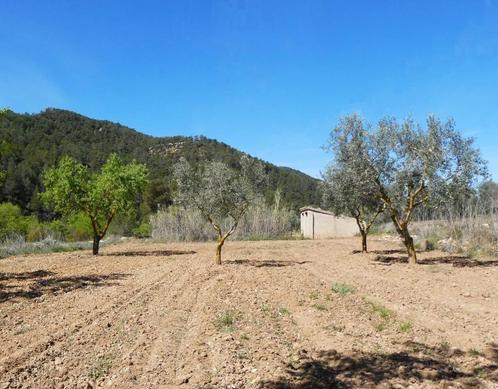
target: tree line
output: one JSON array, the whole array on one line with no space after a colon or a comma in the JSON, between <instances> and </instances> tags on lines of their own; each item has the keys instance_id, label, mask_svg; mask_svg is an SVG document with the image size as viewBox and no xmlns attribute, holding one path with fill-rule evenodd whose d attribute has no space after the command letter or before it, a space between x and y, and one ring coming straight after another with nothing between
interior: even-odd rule
<instances>
[{"instance_id":1,"label":"tree line","mask_svg":"<svg viewBox=\"0 0 498 389\"><path fill-rule=\"evenodd\" d=\"M236 170L241 170L240 160L243 153L223 143L202 136L190 137L177 136L161 137L154 137L143 134L118 123L102 120L95 120L70 111L58 109L48 109L36 114L20 114L7 110L0 116L0 169L5 173L3 185L0 189L0 202L9 202L19 206L24 215L36 215L40 220L47 221L52 220L55 216L42 202L39 194L43 192L42 172L47 168L55 165L63 156L70 156L93 171L100 169L111 153L115 153L126 162L134 161L147 165L149 172L149 182L144 192L138 219L143 219L160 208L164 208L172 205L176 182L170 179L173 174L175 164L183 157L193 166L197 167L211 161L219 161ZM275 191L280 190L283 204L297 211L303 204L318 204L321 200L317 189L320 181L295 170L260 161L268 177L268 184L263 195L268 202L272 201Z\"/></svg>"}]
</instances>

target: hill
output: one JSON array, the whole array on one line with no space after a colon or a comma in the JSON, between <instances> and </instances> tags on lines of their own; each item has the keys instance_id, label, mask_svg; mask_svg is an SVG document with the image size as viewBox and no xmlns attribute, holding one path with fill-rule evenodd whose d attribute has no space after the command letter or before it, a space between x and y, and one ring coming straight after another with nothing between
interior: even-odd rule
<instances>
[{"instance_id":1,"label":"hill","mask_svg":"<svg viewBox=\"0 0 498 389\"><path fill-rule=\"evenodd\" d=\"M44 169L55 164L61 156L68 155L96 170L113 151L126 160L135 160L147 164L151 172L152 181L145 196L145 202L152 212L159 206L169 206L172 202L173 184L171 178L172 166L182 156L194 164L201 164L210 160L221 160L236 169L242 152L221 142L201 136L191 137L180 136L166 137L155 137L144 134L120 124L108 121L92 119L70 111L51 108L37 114L20 114L10 111L0 119L0 138L9 145L8 152L3 155L0 162L7 175L0 193L0 202L8 201L19 205L28 213L37 213L41 217L44 213L37 194L42 190L41 175ZM281 189L283 203L296 209L302 205L319 203L318 180L296 170L263 162L270 179L269 189L265 195L270 199L276 189Z\"/></svg>"}]
</instances>

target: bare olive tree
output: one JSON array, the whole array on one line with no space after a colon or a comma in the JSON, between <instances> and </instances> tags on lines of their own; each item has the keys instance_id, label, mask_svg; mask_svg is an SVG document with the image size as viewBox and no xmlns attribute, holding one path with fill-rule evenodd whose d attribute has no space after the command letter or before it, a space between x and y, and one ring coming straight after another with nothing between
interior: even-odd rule
<instances>
[{"instance_id":1,"label":"bare olive tree","mask_svg":"<svg viewBox=\"0 0 498 389\"><path fill-rule=\"evenodd\" d=\"M266 180L263 167L260 163L244 155L240 161L240 171L231 168L223 162L208 162L204 167L195 170L184 158L175 165L174 174L177 184L176 202L187 208L197 208L216 231L217 237L217 243L215 259L215 264L221 264L221 258L222 248L227 238L234 233L241 219L247 211L248 207L259 195Z\"/></svg>"},{"instance_id":2,"label":"bare olive tree","mask_svg":"<svg viewBox=\"0 0 498 389\"><path fill-rule=\"evenodd\" d=\"M361 118L357 115L350 115L341 119L337 127L332 130L327 148L333 155L333 160L327 167L323 175L323 203L325 208L330 210L337 215L347 215L355 218L360 234L362 242L362 252L368 252L367 239L370 229L385 208L384 204L377 195L377 189L374 182L370 179L368 161L365 157L368 150L368 132L364 127Z\"/></svg>"}]
</instances>

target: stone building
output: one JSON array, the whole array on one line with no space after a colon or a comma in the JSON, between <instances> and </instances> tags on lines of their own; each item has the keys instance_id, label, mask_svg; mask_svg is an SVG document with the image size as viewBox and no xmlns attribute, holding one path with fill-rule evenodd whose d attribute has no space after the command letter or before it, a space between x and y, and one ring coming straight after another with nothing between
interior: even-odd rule
<instances>
[{"instance_id":1,"label":"stone building","mask_svg":"<svg viewBox=\"0 0 498 389\"><path fill-rule=\"evenodd\" d=\"M340 237L350 237L355 236L358 232L358 228L355 219L350 217L336 216L332 213L318 208L306 207L300 208L301 233L305 238L316 239L322 239Z\"/></svg>"}]
</instances>

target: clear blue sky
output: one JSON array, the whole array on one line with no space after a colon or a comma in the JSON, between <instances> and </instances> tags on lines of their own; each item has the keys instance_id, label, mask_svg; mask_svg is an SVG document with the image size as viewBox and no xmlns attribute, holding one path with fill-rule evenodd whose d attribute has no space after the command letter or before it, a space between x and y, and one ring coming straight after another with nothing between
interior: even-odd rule
<instances>
[{"instance_id":1,"label":"clear blue sky","mask_svg":"<svg viewBox=\"0 0 498 389\"><path fill-rule=\"evenodd\" d=\"M0 5L0 104L22 112L37 112L51 106L70 109L91 117L113 120L152 135L201 134L218 139L256 156L280 165L287 165L318 177L329 157L321 149L338 117L354 111L373 121L385 115L404 117L410 113L420 121L430 112L445 118L453 116L464 134L475 136L494 178L498 180L498 0L488 0L294 1L249 0L107 1L85 0L46 1L3 0Z\"/></svg>"}]
</instances>

